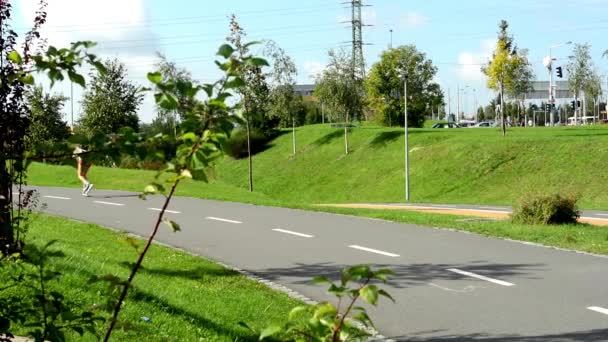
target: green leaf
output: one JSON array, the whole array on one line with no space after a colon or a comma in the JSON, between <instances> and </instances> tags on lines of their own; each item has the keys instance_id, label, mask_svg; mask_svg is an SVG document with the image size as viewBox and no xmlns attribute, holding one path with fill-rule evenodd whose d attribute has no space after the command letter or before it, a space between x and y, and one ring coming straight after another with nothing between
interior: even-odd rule
<instances>
[{"instance_id":1,"label":"green leaf","mask_svg":"<svg viewBox=\"0 0 608 342\"><path fill-rule=\"evenodd\" d=\"M157 84L161 82L162 80L162 76L160 72L152 72L147 74L147 79L151 82L155 84Z\"/></svg>"},{"instance_id":2,"label":"green leaf","mask_svg":"<svg viewBox=\"0 0 608 342\"><path fill-rule=\"evenodd\" d=\"M252 57L247 59L246 58L245 63L246 65L259 66L269 66L269 64L265 59L257 57Z\"/></svg>"},{"instance_id":3,"label":"green leaf","mask_svg":"<svg viewBox=\"0 0 608 342\"><path fill-rule=\"evenodd\" d=\"M280 332L282 331L282 327L278 325L272 325L262 330L260 334L259 340L261 341L268 337L275 335Z\"/></svg>"},{"instance_id":4,"label":"green leaf","mask_svg":"<svg viewBox=\"0 0 608 342\"><path fill-rule=\"evenodd\" d=\"M68 75L70 80L75 83L81 86L81 87L85 87L85 78L81 75L77 73L70 70L68 70Z\"/></svg>"},{"instance_id":5,"label":"green leaf","mask_svg":"<svg viewBox=\"0 0 608 342\"><path fill-rule=\"evenodd\" d=\"M21 78L21 82L25 83L23 84L33 85L35 82L34 78L31 74L27 74Z\"/></svg>"},{"instance_id":6,"label":"green leaf","mask_svg":"<svg viewBox=\"0 0 608 342\"><path fill-rule=\"evenodd\" d=\"M241 78L240 77L236 77L226 83L225 86L226 89L240 88L246 85L245 81Z\"/></svg>"},{"instance_id":7,"label":"green leaf","mask_svg":"<svg viewBox=\"0 0 608 342\"><path fill-rule=\"evenodd\" d=\"M361 322L363 324L367 327L373 327L373 324L370 318L366 312L365 311L361 311L352 317L352 318L357 321Z\"/></svg>"},{"instance_id":8,"label":"green leaf","mask_svg":"<svg viewBox=\"0 0 608 342\"><path fill-rule=\"evenodd\" d=\"M235 50L234 49L231 45L227 44L223 44L218 50L217 55L224 57L226 59L227 59L233 54Z\"/></svg>"},{"instance_id":9,"label":"green leaf","mask_svg":"<svg viewBox=\"0 0 608 342\"><path fill-rule=\"evenodd\" d=\"M251 41L253 42L249 42L243 45L243 49L247 49L252 46L254 45L261 44L261 41Z\"/></svg>"},{"instance_id":10,"label":"green leaf","mask_svg":"<svg viewBox=\"0 0 608 342\"><path fill-rule=\"evenodd\" d=\"M359 294L360 294L362 299L368 303L374 305L376 305L378 301L378 289L375 285L371 284L365 286L359 290Z\"/></svg>"},{"instance_id":11,"label":"green leaf","mask_svg":"<svg viewBox=\"0 0 608 342\"><path fill-rule=\"evenodd\" d=\"M327 277L323 276L317 276L313 278L311 282L313 283L311 284L320 284L322 283L333 284Z\"/></svg>"},{"instance_id":12,"label":"green leaf","mask_svg":"<svg viewBox=\"0 0 608 342\"><path fill-rule=\"evenodd\" d=\"M394 298L387 292L385 290L379 289L378 292L378 294L385 297L389 299L394 303L396 302Z\"/></svg>"},{"instance_id":13,"label":"green leaf","mask_svg":"<svg viewBox=\"0 0 608 342\"><path fill-rule=\"evenodd\" d=\"M7 59L16 64L21 65L23 62L22 58L18 52L16 51L12 51L7 55Z\"/></svg>"},{"instance_id":14,"label":"green leaf","mask_svg":"<svg viewBox=\"0 0 608 342\"><path fill-rule=\"evenodd\" d=\"M147 185L144 189L144 194L155 194L159 191L158 190L155 185L149 184L151 185Z\"/></svg>"},{"instance_id":15,"label":"green leaf","mask_svg":"<svg viewBox=\"0 0 608 342\"><path fill-rule=\"evenodd\" d=\"M174 233L177 232L181 231L181 229L180 225L173 221L169 219L165 219L164 222L168 226L171 228Z\"/></svg>"},{"instance_id":16,"label":"green leaf","mask_svg":"<svg viewBox=\"0 0 608 342\"><path fill-rule=\"evenodd\" d=\"M298 306L296 307L290 311L289 316L289 320L292 320L302 313L306 312L308 309L308 307L306 306Z\"/></svg>"},{"instance_id":17,"label":"green leaf","mask_svg":"<svg viewBox=\"0 0 608 342\"><path fill-rule=\"evenodd\" d=\"M381 280L384 282L385 282L388 280L388 276L396 274L391 270L389 269L381 269L373 273L373 278Z\"/></svg>"}]
</instances>

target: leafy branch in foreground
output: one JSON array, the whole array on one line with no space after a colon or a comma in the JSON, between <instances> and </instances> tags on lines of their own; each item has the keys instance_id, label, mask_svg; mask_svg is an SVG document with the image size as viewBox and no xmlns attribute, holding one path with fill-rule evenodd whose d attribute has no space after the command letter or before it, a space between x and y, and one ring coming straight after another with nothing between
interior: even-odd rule
<instances>
[{"instance_id":1,"label":"leafy branch in foreground","mask_svg":"<svg viewBox=\"0 0 608 342\"><path fill-rule=\"evenodd\" d=\"M160 72L149 73L148 78L155 86L155 100L157 105L166 110L177 110L184 114L184 119L180 127L175 157L166 161L166 168L157 174L156 180L145 188L142 197L155 194L165 195L165 200L152 231L134 266L126 282L115 282L118 287L122 287L120 295L114 307L112 317L104 341L108 341L117 322L119 314L135 276L141 267L142 263L158 232L161 223L165 222L174 233L180 230L179 224L164 217L167 208L181 180L191 178L207 182L206 170L214 160L221 156L227 139L236 123L241 123L237 116L233 115L238 105L230 106L227 101L239 87L244 86L243 71L248 66L267 66L266 60L236 53L236 49L230 45L226 44L220 47L217 54L223 58L223 62L215 61L219 68L224 72L224 76L218 81L212 84L194 85L190 80L164 81ZM195 105L182 108L184 102L179 100L178 94L186 94L190 100L186 102ZM163 186L160 180L160 176L165 173L173 174ZM163 159L162 151L149 150L147 153ZM200 91L204 91L207 100L202 102L196 98ZM148 140L161 140L167 137L160 134ZM109 277L102 277L97 280L107 280ZM122 143L127 143L128 139Z\"/></svg>"},{"instance_id":2,"label":"leafy branch in foreground","mask_svg":"<svg viewBox=\"0 0 608 342\"><path fill-rule=\"evenodd\" d=\"M354 305L360 299L369 304L376 306L381 295L394 302L393 298L384 290L373 283L379 281L385 283L393 272L387 269L372 270L370 266L364 265L358 265L342 270L339 285L322 276L314 278L313 283L325 283L329 284L328 292L337 297L337 306L327 302L320 303L313 306L298 306L289 313L288 322L283 325L274 325L266 328L260 332L260 340L273 337L283 341L321 342L357 341L364 340L372 335L369 331L373 330L374 326L364 307ZM240 324L252 330L245 322ZM355 286L348 286L353 282Z\"/></svg>"}]
</instances>

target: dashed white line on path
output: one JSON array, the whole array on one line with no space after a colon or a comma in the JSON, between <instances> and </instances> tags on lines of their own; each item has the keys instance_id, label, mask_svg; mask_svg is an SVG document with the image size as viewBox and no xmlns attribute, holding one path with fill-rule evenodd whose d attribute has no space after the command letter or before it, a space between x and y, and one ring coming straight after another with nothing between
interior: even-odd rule
<instances>
[{"instance_id":1,"label":"dashed white line on path","mask_svg":"<svg viewBox=\"0 0 608 342\"><path fill-rule=\"evenodd\" d=\"M111 202L101 201L94 201L94 203L102 204L106 205L117 206L125 206L125 204Z\"/></svg>"},{"instance_id":2,"label":"dashed white line on path","mask_svg":"<svg viewBox=\"0 0 608 342\"><path fill-rule=\"evenodd\" d=\"M167 213L178 214L182 213L178 211L168 210L168 209L164 211ZM157 211L162 211L162 209L158 208L148 208L148 210Z\"/></svg>"},{"instance_id":3,"label":"dashed white line on path","mask_svg":"<svg viewBox=\"0 0 608 342\"><path fill-rule=\"evenodd\" d=\"M607 315L608 315L608 309L607 309L600 307L594 306L590 306L592 307L587 307L587 309L600 313Z\"/></svg>"},{"instance_id":4,"label":"dashed white line on path","mask_svg":"<svg viewBox=\"0 0 608 342\"><path fill-rule=\"evenodd\" d=\"M313 235L305 234L287 230L281 229L273 229L273 231L279 232L283 233L297 236L307 238L314 238L314 236Z\"/></svg>"},{"instance_id":5,"label":"dashed white line on path","mask_svg":"<svg viewBox=\"0 0 608 342\"><path fill-rule=\"evenodd\" d=\"M67 197L53 196L43 196L43 197L53 199L66 200L70 200L72 199Z\"/></svg>"},{"instance_id":6,"label":"dashed white line on path","mask_svg":"<svg viewBox=\"0 0 608 342\"><path fill-rule=\"evenodd\" d=\"M360 246L356 245L350 245L349 247L351 248L360 250L368 252L382 255L392 257L400 257L400 255L383 251L378 250Z\"/></svg>"},{"instance_id":7,"label":"dashed white line on path","mask_svg":"<svg viewBox=\"0 0 608 342\"><path fill-rule=\"evenodd\" d=\"M206 217L206 219L211 220L219 221L224 222L236 224L241 224L242 222L234 220L227 219L214 217Z\"/></svg>"},{"instance_id":8,"label":"dashed white line on path","mask_svg":"<svg viewBox=\"0 0 608 342\"><path fill-rule=\"evenodd\" d=\"M448 271L467 276L490 282L504 286L515 286L515 284L504 281L491 278L480 275L474 273L461 270L457 269L448 269Z\"/></svg>"}]
</instances>

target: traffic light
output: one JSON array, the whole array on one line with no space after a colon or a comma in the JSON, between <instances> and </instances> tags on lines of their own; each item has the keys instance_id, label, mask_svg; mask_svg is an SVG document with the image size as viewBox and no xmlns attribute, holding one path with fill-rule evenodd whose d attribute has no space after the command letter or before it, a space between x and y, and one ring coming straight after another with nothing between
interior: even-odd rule
<instances>
[{"instance_id":1,"label":"traffic light","mask_svg":"<svg viewBox=\"0 0 608 342\"><path fill-rule=\"evenodd\" d=\"M557 74L557 75L560 79L561 78L563 77L562 68L562 67L558 67L556 68Z\"/></svg>"},{"instance_id":2,"label":"traffic light","mask_svg":"<svg viewBox=\"0 0 608 342\"><path fill-rule=\"evenodd\" d=\"M546 105L545 103L545 111L549 112L551 109L551 104L547 103Z\"/></svg>"},{"instance_id":3,"label":"traffic light","mask_svg":"<svg viewBox=\"0 0 608 342\"><path fill-rule=\"evenodd\" d=\"M577 108L580 108L581 106L581 102L579 99L577 102Z\"/></svg>"},{"instance_id":4,"label":"traffic light","mask_svg":"<svg viewBox=\"0 0 608 342\"><path fill-rule=\"evenodd\" d=\"M575 110L575 101L571 101L570 104L571 109L574 110Z\"/></svg>"}]
</instances>

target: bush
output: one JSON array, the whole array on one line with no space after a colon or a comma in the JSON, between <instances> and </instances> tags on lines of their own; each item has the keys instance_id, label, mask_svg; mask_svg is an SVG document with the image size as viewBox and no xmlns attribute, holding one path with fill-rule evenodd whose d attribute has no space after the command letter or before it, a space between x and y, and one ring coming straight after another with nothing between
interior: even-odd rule
<instances>
[{"instance_id":1,"label":"bush","mask_svg":"<svg viewBox=\"0 0 608 342\"><path fill-rule=\"evenodd\" d=\"M580 217L580 213L576 205L578 199L576 195L571 195L564 197L559 194L530 194L523 197L514 208L512 218L513 222L528 224L565 224L576 223L578 218Z\"/></svg>"},{"instance_id":2,"label":"bush","mask_svg":"<svg viewBox=\"0 0 608 342\"><path fill-rule=\"evenodd\" d=\"M246 130L242 129L241 130L235 131L227 141L227 148L225 152L232 157L238 159L248 157L247 142L247 134ZM267 134L262 133L259 129L251 129L251 149L252 155L265 150L268 146L268 142L273 139L276 135L274 132Z\"/></svg>"}]
</instances>

